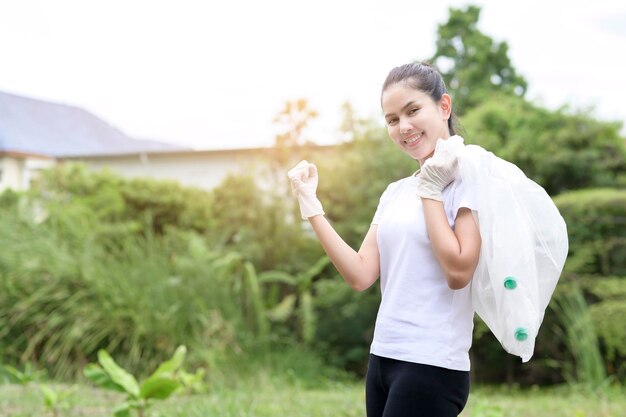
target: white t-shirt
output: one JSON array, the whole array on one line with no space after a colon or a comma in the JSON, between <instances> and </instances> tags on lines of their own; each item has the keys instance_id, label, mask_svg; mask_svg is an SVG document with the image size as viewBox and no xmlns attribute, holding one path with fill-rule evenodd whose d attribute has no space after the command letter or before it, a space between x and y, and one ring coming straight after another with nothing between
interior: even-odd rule
<instances>
[{"instance_id":1,"label":"white t-shirt","mask_svg":"<svg viewBox=\"0 0 626 417\"><path fill-rule=\"evenodd\" d=\"M382 195L372 223L378 225L377 240L380 257L380 279L382 298L377 317L371 353L383 357L465 371L470 370L469 351L472 342L473 314L470 285L460 290L449 289L443 272L436 259L427 233L422 202L416 191L417 177L412 176L390 184ZM460 179L456 180L443 190L444 207L449 224L453 227L458 210L462 207L473 208L467 197Z\"/></svg>"}]
</instances>

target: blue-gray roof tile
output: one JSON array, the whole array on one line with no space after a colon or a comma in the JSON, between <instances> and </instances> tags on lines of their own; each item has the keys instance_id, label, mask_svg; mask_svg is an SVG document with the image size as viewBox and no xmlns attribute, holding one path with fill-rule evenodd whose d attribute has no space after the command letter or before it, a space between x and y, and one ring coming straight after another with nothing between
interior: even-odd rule
<instances>
[{"instance_id":1,"label":"blue-gray roof tile","mask_svg":"<svg viewBox=\"0 0 626 417\"><path fill-rule=\"evenodd\" d=\"M0 91L0 152L14 152L29 153L54 157L88 156L145 153L191 150L185 147L156 141L142 140L131 138L118 129L92 114L80 108L68 105L48 102L7 93Z\"/></svg>"}]
</instances>

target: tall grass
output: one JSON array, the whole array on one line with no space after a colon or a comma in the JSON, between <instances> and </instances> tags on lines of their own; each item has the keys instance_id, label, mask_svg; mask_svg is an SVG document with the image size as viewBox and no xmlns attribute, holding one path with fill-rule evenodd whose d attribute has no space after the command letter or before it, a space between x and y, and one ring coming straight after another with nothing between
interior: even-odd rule
<instances>
[{"instance_id":1,"label":"tall grass","mask_svg":"<svg viewBox=\"0 0 626 417\"><path fill-rule=\"evenodd\" d=\"M192 352L209 349L236 349L242 333L255 335L261 325L256 317L258 289L251 274L251 267L237 254L225 254L212 250L200 236L191 232L171 231L160 237L138 233L131 227L113 232L97 222L93 214L75 205L50 207L47 220L37 225L26 210L3 210L0 219L0 234L3 240L3 249L0 253L0 337L2 343L0 362L30 362L47 369L56 377L65 378L74 376L84 364L94 361L97 350L103 348L111 352L122 365L138 372L147 372L164 359L180 344L186 344ZM248 302L241 302L242 293L248 293Z\"/></svg>"},{"instance_id":2,"label":"tall grass","mask_svg":"<svg viewBox=\"0 0 626 417\"><path fill-rule=\"evenodd\" d=\"M602 387L608 380L606 368L600 350L598 340L589 310L581 289L577 285L573 285L561 292L554 299L552 306L561 324L560 332L570 353L574 360L565 364L564 375L567 381L572 384L577 383L592 388Z\"/></svg>"}]
</instances>

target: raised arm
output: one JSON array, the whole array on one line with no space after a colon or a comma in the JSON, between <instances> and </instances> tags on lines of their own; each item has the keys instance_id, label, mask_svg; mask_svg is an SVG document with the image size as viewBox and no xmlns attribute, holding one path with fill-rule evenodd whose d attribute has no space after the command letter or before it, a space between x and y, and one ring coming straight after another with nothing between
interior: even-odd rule
<instances>
[{"instance_id":1,"label":"raised arm","mask_svg":"<svg viewBox=\"0 0 626 417\"><path fill-rule=\"evenodd\" d=\"M294 195L298 198L302 218L309 220L322 246L334 265L347 283L356 290L361 291L370 287L380 275L379 256L377 241L377 225L371 226L358 252L351 248L338 234L324 216L322 206L316 196L318 180L317 170L314 164L310 164L306 161L302 161L288 173Z\"/></svg>"},{"instance_id":2,"label":"raised arm","mask_svg":"<svg viewBox=\"0 0 626 417\"><path fill-rule=\"evenodd\" d=\"M347 283L355 290L360 291L367 289L377 280L380 274L379 255L377 243L377 225L372 225L366 235L358 252L351 248L337 233L328 221L322 214L308 218L322 246L337 269Z\"/></svg>"}]
</instances>

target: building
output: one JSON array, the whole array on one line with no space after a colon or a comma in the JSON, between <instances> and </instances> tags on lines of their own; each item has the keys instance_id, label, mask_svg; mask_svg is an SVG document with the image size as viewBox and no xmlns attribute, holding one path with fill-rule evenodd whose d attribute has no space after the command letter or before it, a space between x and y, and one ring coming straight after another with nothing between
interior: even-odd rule
<instances>
[{"instance_id":1,"label":"building","mask_svg":"<svg viewBox=\"0 0 626 417\"><path fill-rule=\"evenodd\" d=\"M31 181L37 174L41 170L52 166L56 163L54 159L44 155L40 155L33 153L24 153L13 151L0 151L0 193L8 188L15 190L23 190L28 189Z\"/></svg>"},{"instance_id":2,"label":"building","mask_svg":"<svg viewBox=\"0 0 626 417\"><path fill-rule=\"evenodd\" d=\"M129 178L146 177L157 179L174 179L182 185L202 188L207 190L215 187L230 173L234 174L239 173L247 169L255 169L261 162L261 155L268 149L260 148L247 148L245 149L215 150L179 150L155 152L143 152L120 154L81 155L61 158L60 161L76 161L85 163L92 169L97 170L105 168Z\"/></svg>"},{"instance_id":3,"label":"building","mask_svg":"<svg viewBox=\"0 0 626 417\"><path fill-rule=\"evenodd\" d=\"M204 151L195 151L189 148L161 142L134 139L92 114L78 107L38 100L7 93L0 91L0 192L5 189L26 190L41 170L68 161L81 161L96 170L106 167L115 172L128 177L147 177L176 180L185 185L209 189L215 187L229 173L236 173L255 164L264 149L243 149Z\"/></svg>"}]
</instances>

